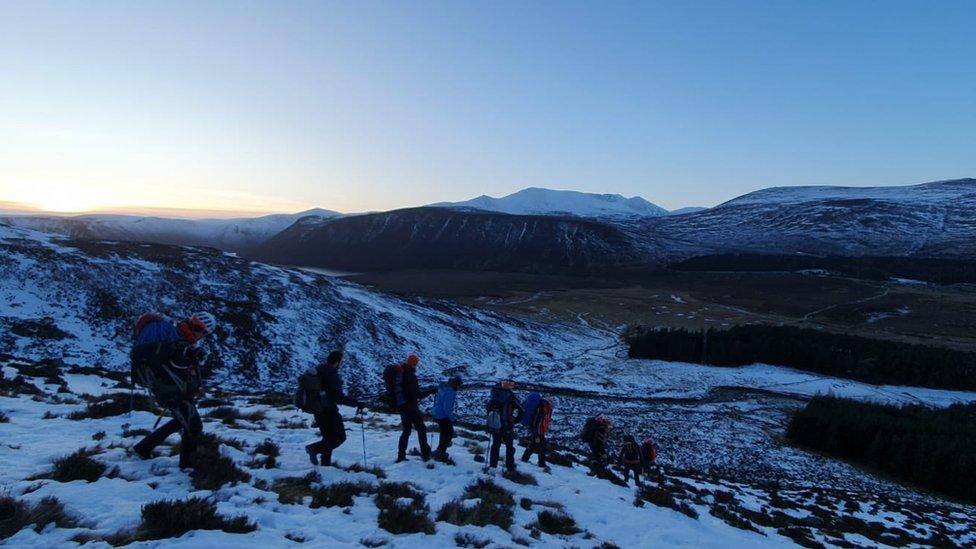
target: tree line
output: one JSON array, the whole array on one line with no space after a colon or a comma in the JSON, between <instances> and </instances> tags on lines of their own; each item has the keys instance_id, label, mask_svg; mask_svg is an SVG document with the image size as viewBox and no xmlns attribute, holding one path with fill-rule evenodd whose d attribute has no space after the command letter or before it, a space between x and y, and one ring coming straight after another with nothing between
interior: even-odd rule
<instances>
[{"instance_id":1,"label":"tree line","mask_svg":"<svg viewBox=\"0 0 976 549\"><path fill-rule=\"evenodd\" d=\"M681 329L630 327L624 335L631 357L707 364L719 366L740 366L759 363L783 366L875 384L905 385L958 390L976 390L976 353L926 345L868 338L860 336L787 326L745 325L722 330L692 331Z\"/></svg>"},{"instance_id":2,"label":"tree line","mask_svg":"<svg viewBox=\"0 0 976 549\"><path fill-rule=\"evenodd\" d=\"M803 409L795 412L787 431L787 438L796 444L877 469L898 479L968 501L976 501L976 404L957 404L944 409L935 409L917 405L902 407L855 401L826 396L814 397Z\"/></svg>"},{"instance_id":3,"label":"tree line","mask_svg":"<svg viewBox=\"0 0 976 549\"><path fill-rule=\"evenodd\" d=\"M733 253L699 256L669 265L670 269L681 271L784 272L808 270L823 270L854 278L874 280L888 280L892 278L903 278L943 284L976 283L976 261L959 259L915 257L879 256L856 257L836 256L784 255L776 254Z\"/></svg>"}]
</instances>

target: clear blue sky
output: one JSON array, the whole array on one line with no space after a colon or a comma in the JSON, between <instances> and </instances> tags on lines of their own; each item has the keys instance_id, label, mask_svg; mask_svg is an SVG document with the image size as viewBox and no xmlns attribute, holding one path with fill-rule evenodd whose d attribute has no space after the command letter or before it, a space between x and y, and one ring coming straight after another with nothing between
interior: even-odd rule
<instances>
[{"instance_id":1,"label":"clear blue sky","mask_svg":"<svg viewBox=\"0 0 976 549\"><path fill-rule=\"evenodd\" d=\"M245 210L293 210L317 206L355 212L506 193L529 185L639 195L665 207L712 204L772 184L902 184L976 175L976 2L767 1L759 2L191 2L0 2L0 202L27 202L54 209L174 207Z\"/></svg>"}]
</instances>

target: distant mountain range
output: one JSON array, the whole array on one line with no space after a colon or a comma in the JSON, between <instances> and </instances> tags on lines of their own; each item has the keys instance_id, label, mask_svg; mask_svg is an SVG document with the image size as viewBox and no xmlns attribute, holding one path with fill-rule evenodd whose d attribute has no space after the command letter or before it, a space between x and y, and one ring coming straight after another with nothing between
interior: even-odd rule
<instances>
[{"instance_id":1,"label":"distant mountain range","mask_svg":"<svg viewBox=\"0 0 976 549\"><path fill-rule=\"evenodd\" d=\"M897 187L776 187L750 193L709 209L687 208L669 212L641 198L530 188L502 198L479 197L469 201L369 214L343 215L324 210L237 220L177 220L123 216L84 216L71 218L31 217L0 218L13 225L64 234L77 238L140 241L217 247L268 262L359 271L428 268L574 273L585 274L628 266L658 266L696 256L734 252L852 256L915 256L976 259L976 179L960 179Z\"/></svg>"},{"instance_id":2,"label":"distant mountain range","mask_svg":"<svg viewBox=\"0 0 976 549\"><path fill-rule=\"evenodd\" d=\"M495 198L484 195L464 202L444 202L432 204L429 206L462 210L476 210L519 215L550 215L598 218L631 218L664 216L670 214L667 210L640 197L626 198L618 194L597 194L563 190L555 190L540 188L528 188L500 198Z\"/></svg>"},{"instance_id":3,"label":"distant mountain range","mask_svg":"<svg viewBox=\"0 0 976 549\"><path fill-rule=\"evenodd\" d=\"M132 241L212 247L229 251L242 251L264 242L293 224L298 220L307 217L325 219L342 215L337 212L321 209L314 209L294 214L276 214L253 218L221 219L186 219L136 216L128 215L87 215L64 217L36 215L2 217L0 221L16 226L83 239Z\"/></svg>"}]
</instances>

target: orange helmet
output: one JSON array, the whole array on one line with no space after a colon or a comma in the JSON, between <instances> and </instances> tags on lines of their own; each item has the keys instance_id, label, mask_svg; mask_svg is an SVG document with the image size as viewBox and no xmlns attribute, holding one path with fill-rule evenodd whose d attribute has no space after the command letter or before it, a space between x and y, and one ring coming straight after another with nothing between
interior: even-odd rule
<instances>
[{"instance_id":1,"label":"orange helmet","mask_svg":"<svg viewBox=\"0 0 976 549\"><path fill-rule=\"evenodd\" d=\"M410 367L415 368L419 364L420 360L419 356L415 354L410 354L407 358L405 364Z\"/></svg>"},{"instance_id":2,"label":"orange helmet","mask_svg":"<svg viewBox=\"0 0 976 549\"><path fill-rule=\"evenodd\" d=\"M600 414L596 419L597 423L599 423L603 425L610 425L610 421L609 418L604 415Z\"/></svg>"}]
</instances>

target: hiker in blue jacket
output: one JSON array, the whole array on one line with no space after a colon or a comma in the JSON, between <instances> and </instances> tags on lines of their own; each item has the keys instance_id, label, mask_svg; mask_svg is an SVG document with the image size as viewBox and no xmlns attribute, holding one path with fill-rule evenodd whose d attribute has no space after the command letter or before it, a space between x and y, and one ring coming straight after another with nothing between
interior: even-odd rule
<instances>
[{"instance_id":1,"label":"hiker in blue jacket","mask_svg":"<svg viewBox=\"0 0 976 549\"><path fill-rule=\"evenodd\" d=\"M447 450L451 446L454 433L454 423L456 419L454 408L456 399L456 393L462 385L461 377L455 376L441 383L438 388L432 409L431 414L439 428L439 442L433 456L437 461L447 461L448 457Z\"/></svg>"}]
</instances>

